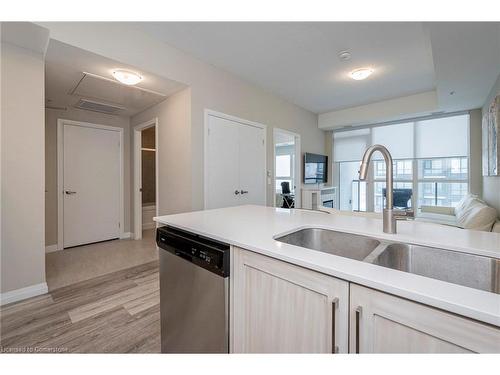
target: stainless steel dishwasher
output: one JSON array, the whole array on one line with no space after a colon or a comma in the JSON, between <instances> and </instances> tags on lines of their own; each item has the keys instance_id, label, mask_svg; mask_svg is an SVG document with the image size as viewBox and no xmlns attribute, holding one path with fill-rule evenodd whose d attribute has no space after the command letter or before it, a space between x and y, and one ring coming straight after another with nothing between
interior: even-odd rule
<instances>
[{"instance_id":1,"label":"stainless steel dishwasher","mask_svg":"<svg viewBox=\"0 0 500 375\"><path fill-rule=\"evenodd\" d=\"M159 248L160 274L161 345L162 353L229 353L229 347L229 249L229 245L200 236L196 234L165 226L157 229L156 241Z\"/></svg>"}]
</instances>

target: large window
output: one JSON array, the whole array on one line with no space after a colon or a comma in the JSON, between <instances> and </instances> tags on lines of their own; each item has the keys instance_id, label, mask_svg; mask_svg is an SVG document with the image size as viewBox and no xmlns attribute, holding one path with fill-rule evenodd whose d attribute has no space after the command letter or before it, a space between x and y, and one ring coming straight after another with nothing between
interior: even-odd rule
<instances>
[{"instance_id":1,"label":"large window","mask_svg":"<svg viewBox=\"0 0 500 375\"><path fill-rule=\"evenodd\" d=\"M339 192L340 196L339 205L340 210L348 211L357 210L366 211L366 187L364 182L360 182L359 179L358 173L360 166L360 161L355 161L353 162L344 162L339 165L339 172L338 176L339 180L339 185L343 187Z\"/></svg>"},{"instance_id":2,"label":"large window","mask_svg":"<svg viewBox=\"0 0 500 375\"><path fill-rule=\"evenodd\" d=\"M443 206L455 206L469 190L468 149L469 115L463 114L454 116L422 120L343 131L334 133L333 147L334 163L334 180L339 189L339 208L345 210L363 210L380 212L383 208L385 200L385 187L386 167L381 155L376 152L366 183L360 182L358 173L360 160L367 147L373 144L382 144L388 148L393 157L393 169L395 196L394 201L397 206L418 208L424 205Z\"/></svg>"},{"instance_id":3,"label":"large window","mask_svg":"<svg viewBox=\"0 0 500 375\"><path fill-rule=\"evenodd\" d=\"M455 206L468 191L468 157L460 157L458 158L446 158L424 159L418 160L418 189L419 193L418 198L418 205L447 206Z\"/></svg>"},{"instance_id":4,"label":"large window","mask_svg":"<svg viewBox=\"0 0 500 375\"><path fill-rule=\"evenodd\" d=\"M276 173L275 184L275 188L277 193L281 193L282 189L281 182L288 182L291 191L293 192L295 188L293 181L294 181L294 157L295 159L294 151L295 153L294 146L278 146L277 144L276 148L275 169Z\"/></svg>"}]
</instances>

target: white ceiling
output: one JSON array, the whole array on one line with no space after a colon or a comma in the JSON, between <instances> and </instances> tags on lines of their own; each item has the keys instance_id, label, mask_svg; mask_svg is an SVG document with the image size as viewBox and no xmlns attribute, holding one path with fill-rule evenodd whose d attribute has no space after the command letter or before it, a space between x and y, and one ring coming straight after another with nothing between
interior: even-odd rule
<instances>
[{"instance_id":1,"label":"white ceiling","mask_svg":"<svg viewBox=\"0 0 500 375\"><path fill-rule=\"evenodd\" d=\"M383 22L359 23L350 22L244 23L216 23L148 22L134 25L156 38L195 56L202 60L224 69L316 113L320 113L428 91L436 89L444 110L474 108L485 98L500 71L500 23L461 23L457 24L439 23L426 24L418 22L396 23ZM350 70L368 65L376 70L373 76L364 81L354 81L347 76ZM348 49L353 57L345 63L339 60L338 53ZM451 86L457 87L455 97L447 98Z\"/></svg>"},{"instance_id":2,"label":"white ceiling","mask_svg":"<svg viewBox=\"0 0 500 375\"><path fill-rule=\"evenodd\" d=\"M483 106L500 72L500 22L495 23L435 23L429 24L428 28L432 46L439 102L441 108L448 111L478 108Z\"/></svg>"},{"instance_id":3,"label":"white ceiling","mask_svg":"<svg viewBox=\"0 0 500 375\"><path fill-rule=\"evenodd\" d=\"M125 108L118 114L124 116L132 116L163 100L170 95L185 87L183 84L147 73L130 66L51 39L46 55L45 78L45 93L47 105L51 107L74 107L81 97L97 101ZM116 69L126 69L134 71L143 76L143 81L136 86L146 90L140 90L134 87L123 85L113 79L112 71ZM92 74L87 76L84 72Z\"/></svg>"}]
</instances>

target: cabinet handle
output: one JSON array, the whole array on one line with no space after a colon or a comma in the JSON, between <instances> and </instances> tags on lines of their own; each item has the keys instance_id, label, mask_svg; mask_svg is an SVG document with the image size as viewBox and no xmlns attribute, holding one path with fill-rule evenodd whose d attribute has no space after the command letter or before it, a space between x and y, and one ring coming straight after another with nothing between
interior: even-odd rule
<instances>
[{"instance_id":1,"label":"cabinet handle","mask_svg":"<svg viewBox=\"0 0 500 375\"><path fill-rule=\"evenodd\" d=\"M338 302L339 302L338 298L334 298L332 302L332 353L338 353L339 349L337 345L336 344L336 311L338 307Z\"/></svg>"},{"instance_id":2,"label":"cabinet handle","mask_svg":"<svg viewBox=\"0 0 500 375\"><path fill-rule=\"evenodd\" d=\"M240 192L243 196L243 194L247 194L248 192L249 191L241 190Z\"/></svg>"},{"instance_id":3,"label":"cabinet handle","mask_svg":"<svg viewBox=\"0 0 500 375\"><path fill-rule=\"evenodd\" d=\"M360 306L358 306L355 311L356 317L356 323L355 321L356 327L355 351L358 355L360 352L360 316L362 312L362 307Z\"/></svg>"},{"instance_id":4,"label":"cabinet handle","mask_svg":"<svg viewBox=\"0 0 500 375\"><path fill-rule=\"evenodd\" d=\"M234 193L236 195L240 194L240 191L239 190L235 190Z\"/></svg>"}]
</instances>

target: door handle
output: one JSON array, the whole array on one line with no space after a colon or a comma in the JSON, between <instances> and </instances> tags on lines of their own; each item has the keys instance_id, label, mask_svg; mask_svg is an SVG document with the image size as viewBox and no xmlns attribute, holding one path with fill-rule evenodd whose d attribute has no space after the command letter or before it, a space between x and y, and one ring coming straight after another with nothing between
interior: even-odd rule
<instances>
[{"instance_id":1,"label":"door handle","mask_svg":"<svg viewBox=\"0 0 500 375\"><path fill-rule=\"evenodd\" d=\"M362 312L362 307L360 306L358 306L355 311L356 319L355 323L356 327L356 329L355 336L356 334L355 343L355 353L359 354L360 352L360 316Z\"/></svg>"},{"instance_id":2,"label":"door handle","mask_svg":"<svg viewBox=\"0 0 500 375\"><path fill-rule=\"evenodd\" d=\"M72 191L66 190L65 193L67 195L71 195L76 194L76 191Z\"/></svg>"},{"instance_id":3,"label":"door handle","mask_svg":"<svg viewBox=\"0 0 500 375\"><path fill-rule=\"evenodd\" d=\"M339 302L338 298L334 298L332 302L332 353L334 353L334 354L339 352L339 348L336 344L336 311L338 307L338 302Z\"/></svg>"},{"instance_id":4,"label":"door handle","mask_svg":"<svg viewBox=\"0 0 500 375\"><path fill-rule=\"evenodd\" d=\"M248 192L249 191L241 190L240 192L243 196L243 194L247 194Z\"/></svg>"},{"instance_id":5,"label":"door handle","mask_svg":"<svg viewBox=\"0 0 500 375\"><path fill-rule=\"evenodd\" d=\"M236 195L240 194L240 191L239 190L235 190L234 193Z\"/></svg>"}]
</instances>

